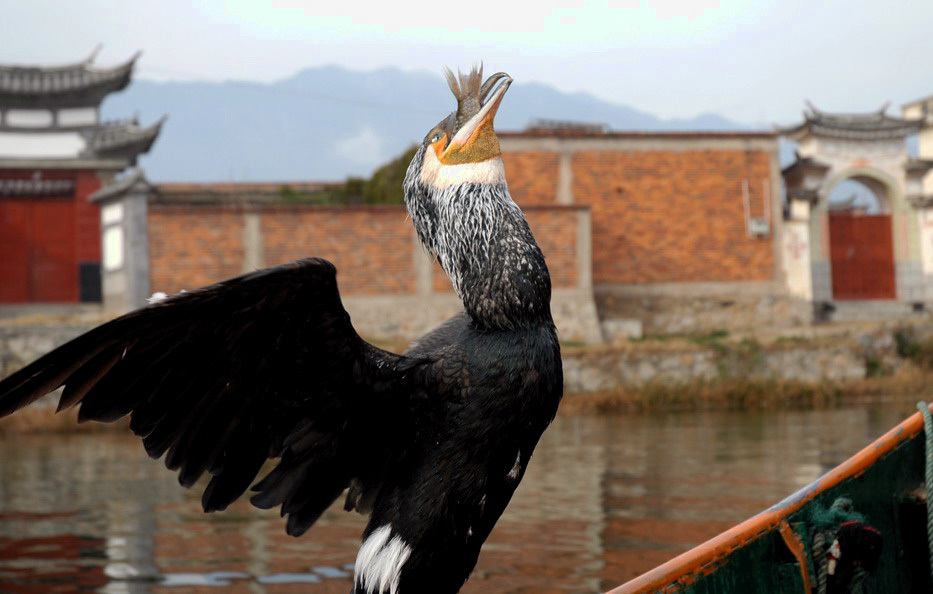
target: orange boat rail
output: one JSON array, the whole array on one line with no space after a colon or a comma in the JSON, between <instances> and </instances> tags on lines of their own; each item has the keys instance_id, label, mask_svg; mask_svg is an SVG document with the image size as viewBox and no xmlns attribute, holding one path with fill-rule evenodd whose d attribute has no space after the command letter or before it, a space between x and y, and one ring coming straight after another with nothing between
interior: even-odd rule
<instances>
[{"instance_id":1,"label":"orange boat rail","mask_svg":"<svg viewBox=\"0 0 933 594\"><path fill-rule=\"evenodd\" d=\"M631 594L647 592L671 592L682 588L720 567L731 552L775 530L779 530L782 522L821 492L837 485L847 479L858 476L882 457L923 430L922 414L917 412L853 456L812 483L770 508L692 549L608 592L607 594Z\"/></svg>"}]
</instances>

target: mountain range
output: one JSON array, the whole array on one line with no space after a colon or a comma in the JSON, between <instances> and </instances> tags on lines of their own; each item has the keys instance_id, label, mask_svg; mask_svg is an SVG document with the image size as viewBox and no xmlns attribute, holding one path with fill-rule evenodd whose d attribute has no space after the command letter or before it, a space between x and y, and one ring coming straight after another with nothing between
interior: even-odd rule
<instances>
[{"instance_id":1,"label":"mountain range","mask_svg":"<svg viewBox=\"0 0 933 594\"><path fill-rule=\"evenodd\" d=\"M153 149L139 161L152 181L287 181L296 180L341 181L348 176L365 176L418 141L454 107L453 99L440 74L391 68L362 72L335 66L307 68L288 78L272 83L234 81L216 82L135 80L125 91L109 96L101 108L104 119L117 119L138 113L143 126L165 114L169 116ZM614 130L738 130L746 127L712 113L691 118L664 120L649 113L597 98L587 93L567 93L542 83L514 83L495 121L498 130L522 130L535 118L605 124Z\"/></svg>"}]
</instances>

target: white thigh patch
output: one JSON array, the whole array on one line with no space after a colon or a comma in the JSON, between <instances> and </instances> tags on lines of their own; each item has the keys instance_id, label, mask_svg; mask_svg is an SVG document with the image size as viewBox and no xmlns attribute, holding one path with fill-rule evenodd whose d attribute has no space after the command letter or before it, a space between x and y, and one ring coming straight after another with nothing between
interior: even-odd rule
<instances>
[{"instance_id":1,"label":"white thigh patch","mask_svg":"<svg viewBox=\"0 0 933 594\"><path fill-rule=\"evenodd\" d=\"M391 526L387 524L379 528L370 534L363 543L358 553L355 566L355 581L368 593L379 593L387 591L391 594L397 594L401 570L411 553L411 549L398 535L391 537Z\"/></svg>"}]
</instances>

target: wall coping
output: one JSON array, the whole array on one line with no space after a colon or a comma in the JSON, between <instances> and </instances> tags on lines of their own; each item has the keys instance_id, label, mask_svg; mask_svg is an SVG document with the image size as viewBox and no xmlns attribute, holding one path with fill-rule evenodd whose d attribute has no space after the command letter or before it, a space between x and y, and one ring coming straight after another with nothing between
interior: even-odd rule
<instances>
[{"instance_id":1,"label":"wall coping","mask_svg":"<svg viewBox=\"0 0 933 594\"><path fill-rule=\"evenodd\" d=\"M685 152L726 150L731 151L744 151L755 150L778 153L778 138L775 134L767 133L628 133L584 134L579 133L561 134L519 133L500 133L500 143L503 153L519 153L532 151L571 154L577 152L633 152L674 151Z\"/></svg>"},{"instance_id":2,"label":"wall coping","mask_svg":"<svg viewBox=\"0 0 933 594\"><path fill-rule=\"evenodd\" d=\"M528 130L526 131L497 131L497 135L503 138L571 138L594 139L634 139L643 138L648 139L669 138L673 139L690 138L715 139L720 138L756 138L777 139L777 132L756 130L750 131L626 131L592 132L577 130Z\"/></svg>"},{"instance_id":3,"label":"wall coping","mask_svg":"<svg viewBox=\"0 0 933 594\"><path fill-rule=\"evenodd\" d=\"M149 206L150 210L157 211L190 210L230 212L238 213L247 212L294 212L298 211L321 212L357 212L366 213L391 212L408 213L404 205L327 205L305 204L268 204L218 203L184 202L174 202L170 203L150 202ZM552 211L587 212L591 210L590 205L576 204L534 204L519 206L523 212L545 212Z\"/></svg>"}]
</instances>

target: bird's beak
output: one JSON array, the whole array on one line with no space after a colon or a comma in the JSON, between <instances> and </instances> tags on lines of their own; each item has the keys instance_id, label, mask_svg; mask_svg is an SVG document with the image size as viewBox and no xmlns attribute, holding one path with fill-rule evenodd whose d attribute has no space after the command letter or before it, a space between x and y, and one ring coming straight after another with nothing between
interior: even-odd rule
<instances>
[{"instance_id":1,"label":"bird's beak","mask_svg":"<svg viewBox=\"0 0 933 594\"><path fill-rule=\"evenodd\" d=\"M478 113L468 120L456 133L451 141L439 156L439 160L446 165L480 162L499 156L501 152L493 124L496 113L502 100L512 81L511 77L506 75Z\"/></svg>"}]
</instances>

